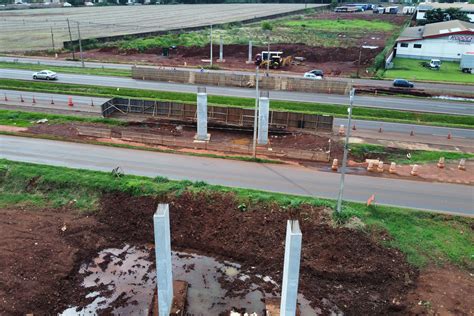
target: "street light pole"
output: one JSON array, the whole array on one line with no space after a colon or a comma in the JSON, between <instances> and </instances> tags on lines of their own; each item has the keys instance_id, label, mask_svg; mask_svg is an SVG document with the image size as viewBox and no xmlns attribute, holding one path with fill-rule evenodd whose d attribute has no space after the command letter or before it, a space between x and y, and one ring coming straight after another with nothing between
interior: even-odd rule
<instances>
[{"instance_id":1,"label":"street light pole","mask_svg":"<svg viewBox=\"0 0 474 316\"><path fill-rule=\"evenodd\" d=\"M257 132L258 114L259 94L259 65L257 65L256 68L256 97L255 102L254 121L253 141L253 158L256 158L256 150Z\"/></svg>"},{"instance_id":2,"label":"street light pole","mask_svg":"<svg viewBox=\"0 0 474 316\"><path fill-rule=\"evenodd\" d=\"M210 65L211 69L213 65L213 42L212 27L212 23L210 26Z\"/></svg>"},{"instance_id":3,"label":"street light pole","mask_svg":"<svg viewBox=\"0 0 474 316\"><path fill-rule=\"evenodd\" d=\"M78 38L80 52L80 56L82 68L86 67L85 66L84 63L82 47L82 41L80 31L80 26L79 22L77 22Z\"/></svg>"},{"instance_id":4,"label":"street light pole","mask_svg":"<svg viewBox=\"0 0 474 316\"><path fill-rule=\"evenodd\" d=\"M344 184L346 168L348 152L350 132L351 130L350 125L351 127L352 112L355 90L353 87L350 92L350 106L348 110L348 122L346 135L344 147L343 161L342 163L340 183L339 193L337 203L337 213L341 212L342 201L344 188Z\"/></svg>"}]
</instances>

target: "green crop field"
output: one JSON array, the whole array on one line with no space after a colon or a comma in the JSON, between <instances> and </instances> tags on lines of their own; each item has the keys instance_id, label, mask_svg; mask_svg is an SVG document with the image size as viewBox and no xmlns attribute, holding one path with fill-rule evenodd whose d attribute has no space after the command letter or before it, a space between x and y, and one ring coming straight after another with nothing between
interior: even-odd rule
<instances>
[{"instance_id":1,"label":"green crop field","mask_svg":"<svg viewBox=\"0 0 474 316\"><path fill-rule=\"evenodd\" d=\"M470 74L462 73L459 67L459 63L446 61L442 62L441 69L439 70L434 70L423 67L421 62L427 62L422 60L403 58L394 58L394 68L385 71L383 77L389 79L401 78L409 80L428 81L435 81L461 83L474 84L474 75Z\"/></svg>"}]
</instances>

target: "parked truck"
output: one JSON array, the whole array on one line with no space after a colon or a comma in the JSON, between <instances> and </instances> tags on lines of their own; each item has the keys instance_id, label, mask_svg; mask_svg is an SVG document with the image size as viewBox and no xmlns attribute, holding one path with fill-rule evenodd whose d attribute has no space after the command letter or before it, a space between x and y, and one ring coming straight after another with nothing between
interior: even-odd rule
<instances>
[{"instance_id":1,"label":"parked truck","mask_svg":"<svg viewBox=\"0 0 474 316\"><path fill-rule=\"evenodd\" d=\"M460 63L460 68L463 73L469 73L474 74L474 52L467 52L462 55Z\"/></svg>"}]
</instances>

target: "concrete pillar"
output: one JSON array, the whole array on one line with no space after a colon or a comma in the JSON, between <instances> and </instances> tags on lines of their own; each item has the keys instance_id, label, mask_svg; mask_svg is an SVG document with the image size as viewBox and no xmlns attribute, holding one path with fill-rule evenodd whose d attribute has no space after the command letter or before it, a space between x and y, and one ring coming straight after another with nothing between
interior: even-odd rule
<instances>
[{"instance_id":1,"label":"concrete pillar","mask_svg":"<svg viewBox=\"0 0 474 316\"><path fill-rule=\"evenodd\" d=\"M223 40L221 36L220 39L220 44L219 59L220 62L223 62Z\"/></svg>"},{"instance_id":2,"label":"concrete pillar","mask_svg":"<svg viewBox=\"0 0 474 316\"><path fill-rule=\"evenodd\" d=\"M269 114L269 97L265 96L261 96L259 99L259 103L258 132L258 144L260 145L264 145L268 144L268 136Z\"/></svg>"},{"instance_id":3,"label":"concrete pillar","mask_svg":"<svg viewBox=\"0 0 474 316\"><path fill-rule=\"evenodd\" d=\"M280 307L280 316L296 316L299 274L302 239L302 234L297 220L288 220L287 225L285 247L285 251L283 275L282 293Z\"/></svg>"},{"instance_id":4,"label":"concrete pillar","mask_svg":"<svg viewBox=\"0 0 474 316\"><path fill-rule=\"evenodd\" d=\"M158 297L158 305L159 315L169 315L171 310L173 295L173 283L172 272L170 226L169 213L169 204L159 204L156 212L153 217L154 225L155 250L156 260L157 283Z\"/></svg>"},{"instance_id":5,"label":"concrete pillar","mask_svg":"<svg viewBox=\"0 0 474 316\"><path fill-rule=\"evenodd\" d=\"M205 141L208 140L207 125L207 96L206 89L204 88L198 88L197 99L197 140L201 141Z\"/></svg>"},{"instance_id":6,"label":"concrete pillar","mask_svg":"<svg viewBox=\"0 0 474 316\"><path fill-rule=\"evenodd\" d=\"M248 63L252 63L253 58L252 53L252 41L249 41L248 57Z\"/></svg>"}]
</instances>

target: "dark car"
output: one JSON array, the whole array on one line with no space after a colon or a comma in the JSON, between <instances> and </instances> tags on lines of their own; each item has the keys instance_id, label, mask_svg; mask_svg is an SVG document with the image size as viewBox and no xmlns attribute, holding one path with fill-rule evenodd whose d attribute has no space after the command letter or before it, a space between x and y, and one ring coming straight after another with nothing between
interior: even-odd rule
<instances>
[{"instance_id":1,"label":"dark car","mask_svg":"<svg viewBox=\"0 0 474 316\"><path fill-rule=\"evenodd\" d=\"M314 75L322 78L323 76L324 78L324 74L322 70L318 70L317 69L309 71L309 73L315 74Z\"/></svg>"},{"instance_id":2,"label":"dark car","mask_svg":"<svg viewBox=\"0 0 474 316\"><path fill-rule=\"evenodd\" d=\"M393 86L396 87L400 87L413 88L414 86L414 84L413 83L408 81L409 80L401 79L395 79L393 82Z\"/></svg>"}]
</instances>

